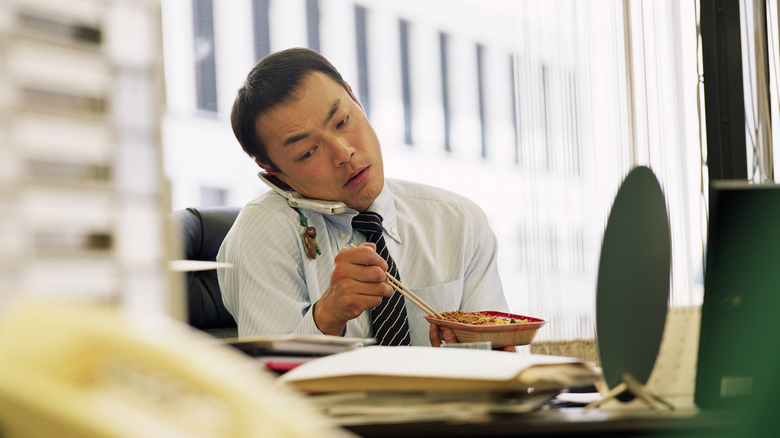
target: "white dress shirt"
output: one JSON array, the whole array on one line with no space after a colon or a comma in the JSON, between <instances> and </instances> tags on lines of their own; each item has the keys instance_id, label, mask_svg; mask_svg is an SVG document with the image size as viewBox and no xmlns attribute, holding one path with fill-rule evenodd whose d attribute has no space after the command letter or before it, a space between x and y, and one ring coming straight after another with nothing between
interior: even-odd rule
<instances>
[{"instance_id":1,"label":"white dress shirt","mask_svg":"<svg viewBox=\"0 0 780 438\"><path fill-rule=\"evenodd\" d=\"M338 215L327 215L301 209L310 226L315 227L321 253L314 261L307 256L301 237L304 230L298 214L281 195L270 190L245 206L222 244L217 260L233 264L233 268L217 270L225 306L237 320L239 337L287 334L322 334L314 323L312 307L329 286L336 253L350 244L359 245L367 240L362 234L352 229L351 220L358 212L352 209ZM386 179L383 191L367 210L379 213L383 219L384 236L403 283L439 312L458 310L470 311L487 310L508 311L497 268L497 241L482 210L474 203L466 198L444 190L410 182ZM406 304L412 345L429 345L429 325L423 318L424 312L407 300ZM370 310L347 323L345 337L372 337Z\"/></svg>"}]
</instances>

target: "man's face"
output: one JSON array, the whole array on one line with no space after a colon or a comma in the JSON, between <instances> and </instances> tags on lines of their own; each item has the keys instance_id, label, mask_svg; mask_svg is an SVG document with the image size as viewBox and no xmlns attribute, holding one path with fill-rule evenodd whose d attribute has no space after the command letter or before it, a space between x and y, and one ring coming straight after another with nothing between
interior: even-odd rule
<instances>
[{"instance_id":1,"label":"man's face","mask_svg":"<svg viewBox=\"0 0 780 438\"><path fill-rule=\"evenodd\" d=\"M302 85L294 97L263 115L258 116L255 126L267 148L268 156L277 167L277 172L261 164L266 171L280 179L296 191L306 197L344 202L347 206L363 212L379 194L384 185L383 163L379 141L362 108L343 87L323 73L313 72L303 80Z\"/></svg>"}]
</instances>

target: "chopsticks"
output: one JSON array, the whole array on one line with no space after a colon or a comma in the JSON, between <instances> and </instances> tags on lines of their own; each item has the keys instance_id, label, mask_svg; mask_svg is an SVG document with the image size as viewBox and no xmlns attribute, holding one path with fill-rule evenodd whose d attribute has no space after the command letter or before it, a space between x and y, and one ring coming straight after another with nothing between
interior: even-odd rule
<instances>
[{"instance_id":1,"label":"chopsticks","mask_svg":"<svg viewBox=\"0 0 780 438\"><path fill-rule=\"evenodd\" d=\"M442 315L440 314L421 298L405 286L397 279L388 272L386 272L386 276L390 281L392 287L430 316L440 319L444 319ZM350 244L352 248L356 247L354 244Z\"/></svg>"},{"instance_id":2,"label":"chopsticks","mask_svg":"<svg viewBox=\"0 0 780 438\"><path fill-rule=\"evenodd\" d=\"M400 293L424 311L430 316L440 319L444 319L442 315L432 308L428 303L423 300L413 292L407 288L398 280L387 271L386 275L394 289Z\"/></svg>"}]
</instances>

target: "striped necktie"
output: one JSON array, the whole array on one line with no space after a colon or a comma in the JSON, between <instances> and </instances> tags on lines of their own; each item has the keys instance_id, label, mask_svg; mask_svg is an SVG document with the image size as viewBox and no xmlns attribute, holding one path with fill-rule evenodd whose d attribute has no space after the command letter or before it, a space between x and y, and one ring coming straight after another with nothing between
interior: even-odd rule
<instances>
[{"instance_id":1,"label":"striped necktie","mask_svg":"<svg viewBox=\"0 0 780 438\"><path fill-rule=\"evenodd\" d=\"M399 293L395 293L389 298L383 297L381 304L372 310L372 323L375 337L379 345L410 345L409 329L404 297ZM376 244L378 254L385 259L388 264L388 272L400 281L400 277L394 261L390 255L383 237L382 218L379 214L372 212L363 212L353 218L352 223L353 228L365 235L368 241Z\"/></svg>"}]
</instances>

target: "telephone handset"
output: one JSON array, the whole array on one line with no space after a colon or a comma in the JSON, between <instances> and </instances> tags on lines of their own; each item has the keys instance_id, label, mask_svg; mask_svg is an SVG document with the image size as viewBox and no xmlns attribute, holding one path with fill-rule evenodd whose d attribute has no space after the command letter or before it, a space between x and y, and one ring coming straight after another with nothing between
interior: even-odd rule
<instances>
[{"instance_id":1,"label":"telephone handset","mask_svg":"<svg viewBox=\"0 0 780 438\"><path fill-rule=\"evenodd\" d=\"M279 384L253 361L222 341L174 320L147 315L132 317L106 305L57 303L29 304L1 313L0 326L0 434L4 437L50 436L90 438L107 437L237 437L352 437L319 412L298 393Z\"/></svg>"},{"instance_id":2,"label":"telephone handset","mask_svg":"<svg viewBox=\"0 0 780 438\"><path fill-rule=\"evenodd\" d=\"M347 207L344 203L336 201L330 201L308 198L304 197L277 178L267 173L260 171L257 175L261 180L279 194L285 197L291 207L298 208L298 207L314 211L325 214L340 214L346 212Z\"/></svg>"}]
</instances>

